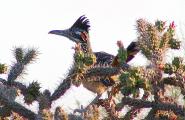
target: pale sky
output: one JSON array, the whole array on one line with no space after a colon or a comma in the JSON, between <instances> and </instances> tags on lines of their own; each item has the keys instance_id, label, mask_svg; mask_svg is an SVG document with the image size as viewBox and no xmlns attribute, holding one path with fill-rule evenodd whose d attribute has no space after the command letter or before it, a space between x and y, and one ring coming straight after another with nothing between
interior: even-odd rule
<instances>
[{"instance_id":1,"label":"pale sky","mask_svg":"<svg viewBox=\"0 0 185 120\"><path fill-rule=\"evenodd\" d=\"M177 27L185 23L185 0L94 0L90 1L86 0L0 0L0 38L1 42L0 59L0 63L6 63L9 65L15 61L13 57L12 50L15 46L21 46L25 48L30 47L36 47L41 52L36 63L32 64L27 67L27 73L29 74L22 76L26 79L22 80L27 84L32 81L38 81L43 86L42 90L47 89L52 90L58 85L60 80L62 79L72 63L73 50L70 48L75 45L66 38L59 36L49 35L48 32L55 29L65 29L71 26L76 20L80 16L85 14L89 18L91 26L90 36L92 47L94 51L104 51L109 53L116 54L117 50L116 43L117 40L122 40L126 47L131 41L136 39L135 21L140 18L144 18L152 22L158 19L170 22L175 21ZM75 88L68 92L75 93L72 91L77 91ZM71 94L72 97L79 96L74 94ZM79 100L84 98L87 96L82 96ZM88 92L89 97L93 95ZM135 61L139 60L132 60L131 64Z\"/></svg>"}]
</instances>

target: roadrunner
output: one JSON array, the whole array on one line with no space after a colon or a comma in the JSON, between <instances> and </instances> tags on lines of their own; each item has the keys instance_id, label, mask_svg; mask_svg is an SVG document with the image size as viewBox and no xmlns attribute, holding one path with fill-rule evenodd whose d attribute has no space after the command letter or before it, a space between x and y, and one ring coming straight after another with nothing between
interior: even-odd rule
<instances>
[{"instance_id":1,"label":"roadrunner","mask_svg":"<svg viewBox=\"0 0 185 120\"><path fill-rule=\"evenodd\" d=\"M53 34L63 36L69 38L69 39L77 44L80 44L80 46L83 52L92 52L91 45L90 46L89 35L89 31L90 27L89 20L83 15L84 16L80 16L76 21L70 28L63 30L53 30L49 32L49 34ZM96 61L95 65L111 65L115 67L117 67L119 63L117 60L118 56L115 56L105 52L93 52L94 53L96 57ZM126 48L127 54L127 58L125 62L127 63L133 59L135 55L139 52L139 50L136 44L136 42L131 42L131 44ZM112 86L115 82L112 80L106 79L102 79L101 81L102 85L100 86L106 86L104 87ZM85 87L88 89L97 93L97 90L93 90L89 88Z\"/></svg>"}]
</instances>

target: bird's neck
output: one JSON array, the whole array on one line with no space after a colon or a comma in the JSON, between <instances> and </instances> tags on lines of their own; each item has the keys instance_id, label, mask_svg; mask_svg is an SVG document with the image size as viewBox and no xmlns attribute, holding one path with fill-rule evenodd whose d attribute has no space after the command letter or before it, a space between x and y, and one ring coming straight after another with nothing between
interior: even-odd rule
<instances>
[{"instance_id":1,"label":"bird's neck","mask_svg":"<svg viewBox=\"0 0 185 120\"><path fill-rule=\"evenodd\" d=\"M89 40L87 42L83 43L81 43L81 47L82 51L86 53L91 52L92 52L92 50Z\"/></svg>"}]
</instances>

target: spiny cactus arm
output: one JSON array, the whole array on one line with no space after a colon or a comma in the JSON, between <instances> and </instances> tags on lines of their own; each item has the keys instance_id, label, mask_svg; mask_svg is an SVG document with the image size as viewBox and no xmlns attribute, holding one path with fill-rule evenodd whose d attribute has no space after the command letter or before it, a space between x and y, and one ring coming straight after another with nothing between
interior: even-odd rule
<instances>
[{"instance_id":1,"label":"spiny cactus arm","mask_svg":"<svg viewBox=\"0 0 185 120\"><path fill-rule=\"evenodd\" d=\"M37 99L39 103L39 111L43 110L44 109L48 109L48 111L51 107L51 105L52 101L51 103L50 98L51 94L50 91L46 89L46 91L45 89L43 93L40 93L40 95Z\"/></svg>"},{"instance_id":2,"label":"spiny cactus arm","mask_svg":"<svg viewBox=\"0 0 185 120\"><path fill-rule=\"evenodd\" d=\"M145 118L144 120L153 120L155 117L156 110L152 109L151 109L148 114Z\"/></svg>"},{"instance_id":3,"label":"spiny cactus arm","mask_svg":"<svg viewBox=\"0 0 185 120\"><path fill-rule=\"evenodd\" d=\"M142 120L153 120L156 116L155 117L156 110L152 109L151 109L147 116ZM185 120L185 116L181 116L179 115L177 116L173 116L170 118L167 119L174 120ZM174 118L173 119L173 117L174 117Z\"/></svg>"},{"instance_id":4,"label":"spiny cactus arm","mask_svg":"<svg viewBox=\"0 0 185 120\"><path fill-rule=\"evenodd\" d=\"M5 103L7 107L8 107L13 111L26 118L34 120L35 119L37 115L33 112L30 110L29 110L23 106L16 102L12 102L6 101L6 103Z\"/></svg>"},{"instance_id":5,"label":"spiny cactus arm","mask_svg":"<svg viewBox=\"0 0 185 120\"><path fill-rule=\"evenodd\" d=\"M5 109L5 108L9 110L11 110L19 114L24 117L31 119L33 119L34 120L36 116L36 114L30 110L29 110L23 106L11 99L6 97L6 96L1 93L0 94L0 100L2 104L6 106L7 107L5 107L1 109ZM8 97L10 97L9 95Z\"/></svg>"},{"instance_id":6,"label":"spiny cactus arm","mask_svg":"<svg viewBox=\"0 0 185 120\"><path fill-rule=\"evenodd\" d=\"M13 88L14 86L17 90L17 94L21 94L20 93L24 95L24 97L25 103L30 104L35 100L37 100L37 96L38 98L40 94L39 88L40 90L40 84L37 84L39 83L32 81L34 82L30 83L28 87L21 83L16 81L13 81L11 84ZM5 80L0 78L0 82L1 82L5 85L7 86L8 84L9 83Z\"/></svg>"},{"instance_id":7,"label":"spiny cactus arm","mask_svg":"<svg viewBox=\"0 0 185 120\"><path fill-rule=\"evenodd\" d=\"M26 65L34 61L36 58L38 54L38 51L37 50L33 48L34 49L28 49L27 51L22 49L23 48L15 48L14 52L14 56L16 60L16 64L15 62L13 66L12 66L8 75L7 81L9 82L7 83L11 85L14 80L18 78L17 77L23 74L25 69L25 65Z\"/></svg>"},{"instance_id":8,"label":"spiny cactus arm","mask_svg":"<svg viewBox=\"0 0 185 120\"><path fill-rule=\"evenodd\" d=\"M18 78L17 77L24 73L24 71L23 71L25 66L21 63L15 63L11 68L10 73L9 71L7 82L8 80L9 85L11 85L14 80Z\"/></svg>"},{"instance_id":9,"label":"spiny cactus arm","mask_svg":"<svg viewBox=\"0 0 185 120\"><path fill-rule=\"evenodd\" d=\"M0 62L0 74L4 74L7 73L8 67L6 64L1 64Z\"/></svg>"},{"instance_id":10,"label":"spiny cactus arm","mask_svg":"<svg viewBox=\"0 0 185 120\"><path fill-rule=\"evenodd\" d=\"M2 106L4 107L0 107L0 116L3 117L10 116L11 110L9 108L8 110L6 106Z\"/></svg>"},{"instance_id":11,"label":"spiny cactus arm","mask_svg":"<svg viewBox=\"0 0 185 120\"><path fill-rule=\"evenodd\" d=\"M160 98L163 96L160 94L164 93L163 85L162 84L158 84L160 83L156 81L156 82L153 80L154 83L152 84L153 92L152 94L154 95L154 99L155 103L160 103ZM155 108L157 107L152 107L153 112L155 115L157 111L161 109L159 109ZM162 78L158 79L159 80ZM169 110L168 108L167 110ZM162 104L162 106L163 106L163 105Z\"/></svg>"},{"instance_id":12,"label":"spiny cactus arm","mask_svg":"<svg viewBox=\"0 0 185 120\"><path fill-rule=\"evenodd\" d=\"M54 118L56 120L68 120L68 116L66 112L61 108L63 107L58 107L55 109Z\"/></svg>"},{"instance_id":13,"label":"spiny cactus arm","mask_svg":"<svg viewBox=\"0 0 185 120\"><path fill-rule=\"evenodd\" d=\"M25 103L29 105L30 104L34 101L38 99L38 98L41 94L40 90L39 89L41 88L39 83L34 81L28 85L23 93L24 97L24 99Z\"/></svg>"},{"instance_id":14,"label":"spiny cactus arm","mask_svg":"<svg viewBox=\"0 0 185 120\"><path fill-rule=\"evenodd\" d=\"M128 69L129 67L129 65L128 64L124 64L124 65L120 67L116 67L104 66L106 67L102 66L96 66L98 67L95 66L92 68L88 70L87 70L85 75L86 77L95 76L111 76L119 74L121 71L122 70Z\"/></svg>"},{"instance_id":15,"label":"spiny cactus arm","mask_svg":"<svg viewBox=\"0 0 185 120\"><path fill-rule=\"evenodd\" d=\"M106 119L107 118L111 118L109 119L113 120L111 119L115 120L119 120L118 110L117 112L115 108L116 104L115 101L114 96L112 96L109 92L108 94L108 98L104 99L98 99L100 100L96 103L98 107L99 106L104 107L106 111L107 115Z\"/></svg>"},{"instance_id":16,"label":"spiny cactus arm","mask_svg":"<svg viewBox=\"0 0 185 120\"><path fill-rule=\"evenodd\" d=\"M12 83L12 87L13 86L19 89L20 91L21 89L21 92L24 96L26 93L26 86L23 84L19 82L15 81L13 81ZM8 85L7 81L4 79L0 78L0 83L1 81L4 85Z\"/></svg>"},{"instance_id":17,"label":"spiny cactus arm","mask_svg":"<svg viewBox=\"0 0 185 120\"><path fill-rule=\"evenodd\" d=\"M160 69L164 71L164 73L168 74L169 75L174 74L174 76L171 76L165 77L160 81L160 85L161 83L163 87L165 84L175 86L180 88L181 90L181 94L185 95L185 83L184 79L185 79L184 75L185 67L184 67L185 65L183 63L183 58L181 57L174 57L172 61L172 63L161 64Z\"/></svg>"},{"instance_id":18,"label":"spiny cactus arm","mask_svg":"<svg viewBox=\"0 0 185 120\"><path fill-rule=\"evenodd\" d=\"M180 106L178 106L173 104L165 103L156 102L152 101L153 102L143 100L135 99L127 97L125 97L122 99L122 103L121 103L122 105L118 105L120 106L115 109L120 110L124 107L125 104L126 105L135 106L139 108L150 108L160 110L164 110L168 111L170 110L174 112L174 113L178 115L185 116L185 108L183 108Z\"/></svg>"},{"instance_id":19,"label":"spiny cactus arm","mask_svg":"<svg viewBox=\"0 0 185 120\"><path fill-rule=\"evenodd\" d=\"M20 104L16 102L6 102L5 104L13 110L13 111L26 118L34 120L35 119L37 115L33 112L30 110L29 110Z\"/></svg>"},{"instance_id":20,"label":"spiny cactus arm","mask_svg":"<svg viewBox=\"0 0 185 120\"><path fill-rule=\"evenodd\" d=\"M69 120L84 120L81 115L69 114L68 115Z\"/></svg>"},{"instance_id":21,"label":"spiny cactus arm","mask_svg":"<svg viewBox=\"0 0 185 120\"><path fill-rule=\"evenodd\" d=\"M164 78L161 82L161 84L165 84L179 87L181 90L181 92L184 96L185 94L185 83L184 82L177 79L178 78L171 77L167 77L169 78Z\"/></svg>"},{"instance_id":22,"label":"spiny cactus arm","mask_svg":"<svg viewBox=\"0 0 185 120\"><path fill-rule=\"evenodd\" d=\"M135 106L131 108L125 115L123 119L126 120L131 119L132 116L135 117L135 116L133 116L135 113L138 113L136 114L140 113L140 108L138 108ZM144 100L145 100L149 97L149 93L145 91L141 99Z\"/></svg>"},{"instance_id":23,"label":"spiny cactus arm","mask_svg":"<svg viewBox=\"0 0 185 120\"><path fill-rule=\"evenodd\" d=\"M63 83L60 83L60 85L58 87L51 96L50 99L52 101L53 101L59 98L63 95L64 95L65 92L70 88L71 84L71 79L72 78L68 77L61 82Z\"/></svg>"},{"instance_id":24,"label":"spiny cactus arm","mask_svg":"<svg viewBox=\"0 0 185 120\"><path fill-rule=\"evenodd\" d=\"M92 68L88 70L87 69L86 77L95 76L110 76L118 74L120 71L120 69L115 67L95 67L93 68Z\"/></svg>"},{"instance_id":25,"label":"spiny cactus arm","mask_svg":"<svg viewBox=\"0 0 185 120\"><path fill-rule=\"evenodd\" d=\"M72 78L74 74L76 74L74 63L71 68L70 68L66 78L61 82L59 86L58 86L50 97L50 100L51 102L59 98L63 95L64 95L64 94L71 86Z\"/></svg>"}]
</instances>

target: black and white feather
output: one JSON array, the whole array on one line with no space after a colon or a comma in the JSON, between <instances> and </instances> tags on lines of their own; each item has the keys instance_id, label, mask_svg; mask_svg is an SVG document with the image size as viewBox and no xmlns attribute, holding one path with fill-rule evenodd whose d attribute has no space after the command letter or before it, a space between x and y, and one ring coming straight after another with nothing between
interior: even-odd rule
<instances>
[{"instance_id":1,"label":"black and white feather","mask_svg":"<svg viewBox=\"0 0 185 120\"><path fill-rule=\"evenodd\" d=\"M74 29L78 29L80 31L84 31L88 33L89 31L90 26L89 22L89 18L88 20L86 16L85 18L85 15L83 15L79 17L76 21L71 27L70 29L73 30Z\"/></svg>"}]
</instances>

